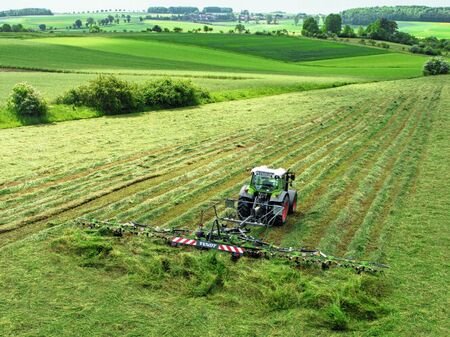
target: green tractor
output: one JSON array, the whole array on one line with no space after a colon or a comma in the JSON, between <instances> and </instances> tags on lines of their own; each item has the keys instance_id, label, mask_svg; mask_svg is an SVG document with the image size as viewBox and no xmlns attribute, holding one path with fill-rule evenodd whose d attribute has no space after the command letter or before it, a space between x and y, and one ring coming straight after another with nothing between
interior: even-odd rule
<instances>
[{"instance_id":1,"label":"green tractor","mask_svg":"<svg viewBox=\"0 0 450 337\"><path fill-rule=\"evenodd\" d=\"M286 223L288 214L292 214L296 211L297 203L297 191L289 188L295 179L295 174L287 170L281 168L273 169L266 166L255 167L251 172L251 180L249 185L244 185L240 192L237 207L237 215L241 221L263 224L267 226L281 226Z\"/></svg>"}]
</instances>

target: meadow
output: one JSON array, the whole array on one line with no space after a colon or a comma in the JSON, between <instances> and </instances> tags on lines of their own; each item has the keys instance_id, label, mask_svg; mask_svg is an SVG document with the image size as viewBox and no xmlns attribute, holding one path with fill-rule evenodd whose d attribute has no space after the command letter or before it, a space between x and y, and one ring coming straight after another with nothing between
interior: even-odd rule
<instances>
[{"instance_id":1,"label":"meadow","mask_svg":"<svg viewBox=\"0 0 450 337\"><path fill-rule=\"evenodd\" d=\"M206 34L199 36L195 34L159 34L137 33L133 34L109 34L97 36L71 36L25 35L10 39L6 33L0 40L1 51L0 56L0 99L0 128L40 123L35 119L19 120L5 110L5 103L14 85L19 82L28 82L36 87L51 104L50 109L45 121L52 122L74 119L96 117L100 114L88 109L75 109L54 105L54 99L67 90L86 83L101 73L112 73L132 82L141 83L153 78L169 76L191 80L196 84L210 91L215 102L326 88L369 81L417 77L421 75L421 69L426 57L400 53L391 53L379 48L356 46L338 42L319 41L303 38Z\"/></svg>"},{"instance_id":2,"label":"meadow","mask_svg":"<svg viewBox=\"0 0 450 337\"><path fill-rule=\"evenodd\" d=\"M399 21L398 24L399 30L413 35L422 38L434 36L440 39L450 39L450 23L443 23L423 22L403 21Z\"/></svg>"},{"instance_id":3,"label":"meadow","mask_svg":"<svg viewBox=\"0 0 450 337\"><path fill-rule=\"evenodd\" d=\"M118 333L172 335L182 330L196 336L219 331L245 337L252 331L257 335L340 335L328 312L342 312L348 324L346 335L377 334L408 335L412 326L420 335L444 336L449 326L433 323L446 318L445 301L435 300L445 288L445 265L440 257L447 240L440 235L447 222L445 197L433 204L433 214L428 218L429 199L436 183L444 193L446 186L438 183L446 175L448 163L439 144L448 147L448 123L446 113L450 96L448 76L366 84L214 104L194 108L75 121L45 126L0 130L0 147L3 158L0 203L0 264L5 272L0 277L2 297L0 326L7 335L57 334L80 335L88 331L106 335ZM264 163L292 168L298 175L294 186L299 192L300 210L283 227L271 229L268 240L285 245L318 247L329 254L362 258L388 263L391 267L382 277L360 276L348 271L298 271L270 261L243 261L233 264L226 257L192 252L178 253L139 238L119 239L93 237L70 224L77 217L88 215L100 219L134 220L157 226L195 227L200 211L226 197L234 196L248 179L247 168ZM93 255L90 247L112 251L107 254ZM162 260L171 265L171 272L161 270ZM430 255L424 248L434 244L437 250ZM19 323L24 320L31 323L26 328ZM27 288L32 279L34 287Z\"/></svg>"}]
</instances>

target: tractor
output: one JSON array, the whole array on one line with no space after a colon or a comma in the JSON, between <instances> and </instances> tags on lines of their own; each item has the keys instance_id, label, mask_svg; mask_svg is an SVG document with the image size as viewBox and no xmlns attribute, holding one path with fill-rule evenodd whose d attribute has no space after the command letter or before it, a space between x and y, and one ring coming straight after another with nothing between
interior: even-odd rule
<instances>
[{"instance_id":1,"label":"tractor","mask_svg":"<svg viewBox=\"0 0 450 337\"><path fill-rule=\"evenodd\" d=\"M274 169L264 166L252 168L250 184L244 185L241 189L237 205L237 214L239 219L245 222L249 221L270 226L281 226L286 223L288 214L292 214L296 211L297 203L297 191L289 188L295 179L295 174L282 168Z\"/></svg>"}]
</instances>

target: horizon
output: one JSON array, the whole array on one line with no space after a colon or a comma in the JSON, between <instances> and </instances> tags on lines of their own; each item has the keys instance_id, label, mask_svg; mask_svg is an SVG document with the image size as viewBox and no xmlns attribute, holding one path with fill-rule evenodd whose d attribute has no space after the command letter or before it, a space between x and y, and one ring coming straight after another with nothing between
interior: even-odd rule
<instances>
[{"instance_id":1,"label":"horizon","mask_svg":"<svg viewBox=\"0 0 450 337\"><path fill-rule=\"evenodd\" d=\"M55 0L16 0L10 7L0 4L0 10L28 8L45 8L49 9L54 13L67 13L88 11L124 9L128 11L136 11L141 12L150 7L163 6L161 7L180 6L189 6L202 8L210 6L227 7L232 7L234 11L238 11L247 9L252 12L269 12L280 11L291 13L326 14L340 12L347 9L354 8L363 8L379 6L414 6L447 7L448 1L436 0L376 0L366 1L362 4L357 0L344 0L332 4L325 0L307 0L300 4L299 1L268 1L261 3L260 1L252 0L246 2L246 6L242 6L240 1L234 0L180 0L176 1L172 0L163 0L154 2L145 0L134 0L127 2L120 0L104 0L96 1L93 7L91 1L81 0L74 4L61 3ZM124 7L125 2L128 6Z\"/></svg>"}]
</instances>

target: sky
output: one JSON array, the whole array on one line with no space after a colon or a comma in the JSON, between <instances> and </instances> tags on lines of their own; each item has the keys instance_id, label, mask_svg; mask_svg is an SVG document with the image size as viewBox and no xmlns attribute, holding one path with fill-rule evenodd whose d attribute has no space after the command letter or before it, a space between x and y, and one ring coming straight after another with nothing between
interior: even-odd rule
<instances>
[{"instance_id":1,"label":"sky","mask_svg":"<svg viewBox=\"0 0 450 337\"><path fill-rule=\"evenodd\" d=\"M147 9L150 6L193 6L201 8L208 6L212 6L231 7L235 10L247 9L254 12L268 12L278 10L294 13L301 12L311 14L328 14L350 8L389 5L424 5L437 7L438 6L449 6L449 0L350 0L245 0L159 0L155 1L149 0L81 0L73 1L51 0L0 0L0 10L31 7L48 8L55 12L64 12L81 11L103 9L118 9L141 10Z\"/></svg>"}]
</instances>

